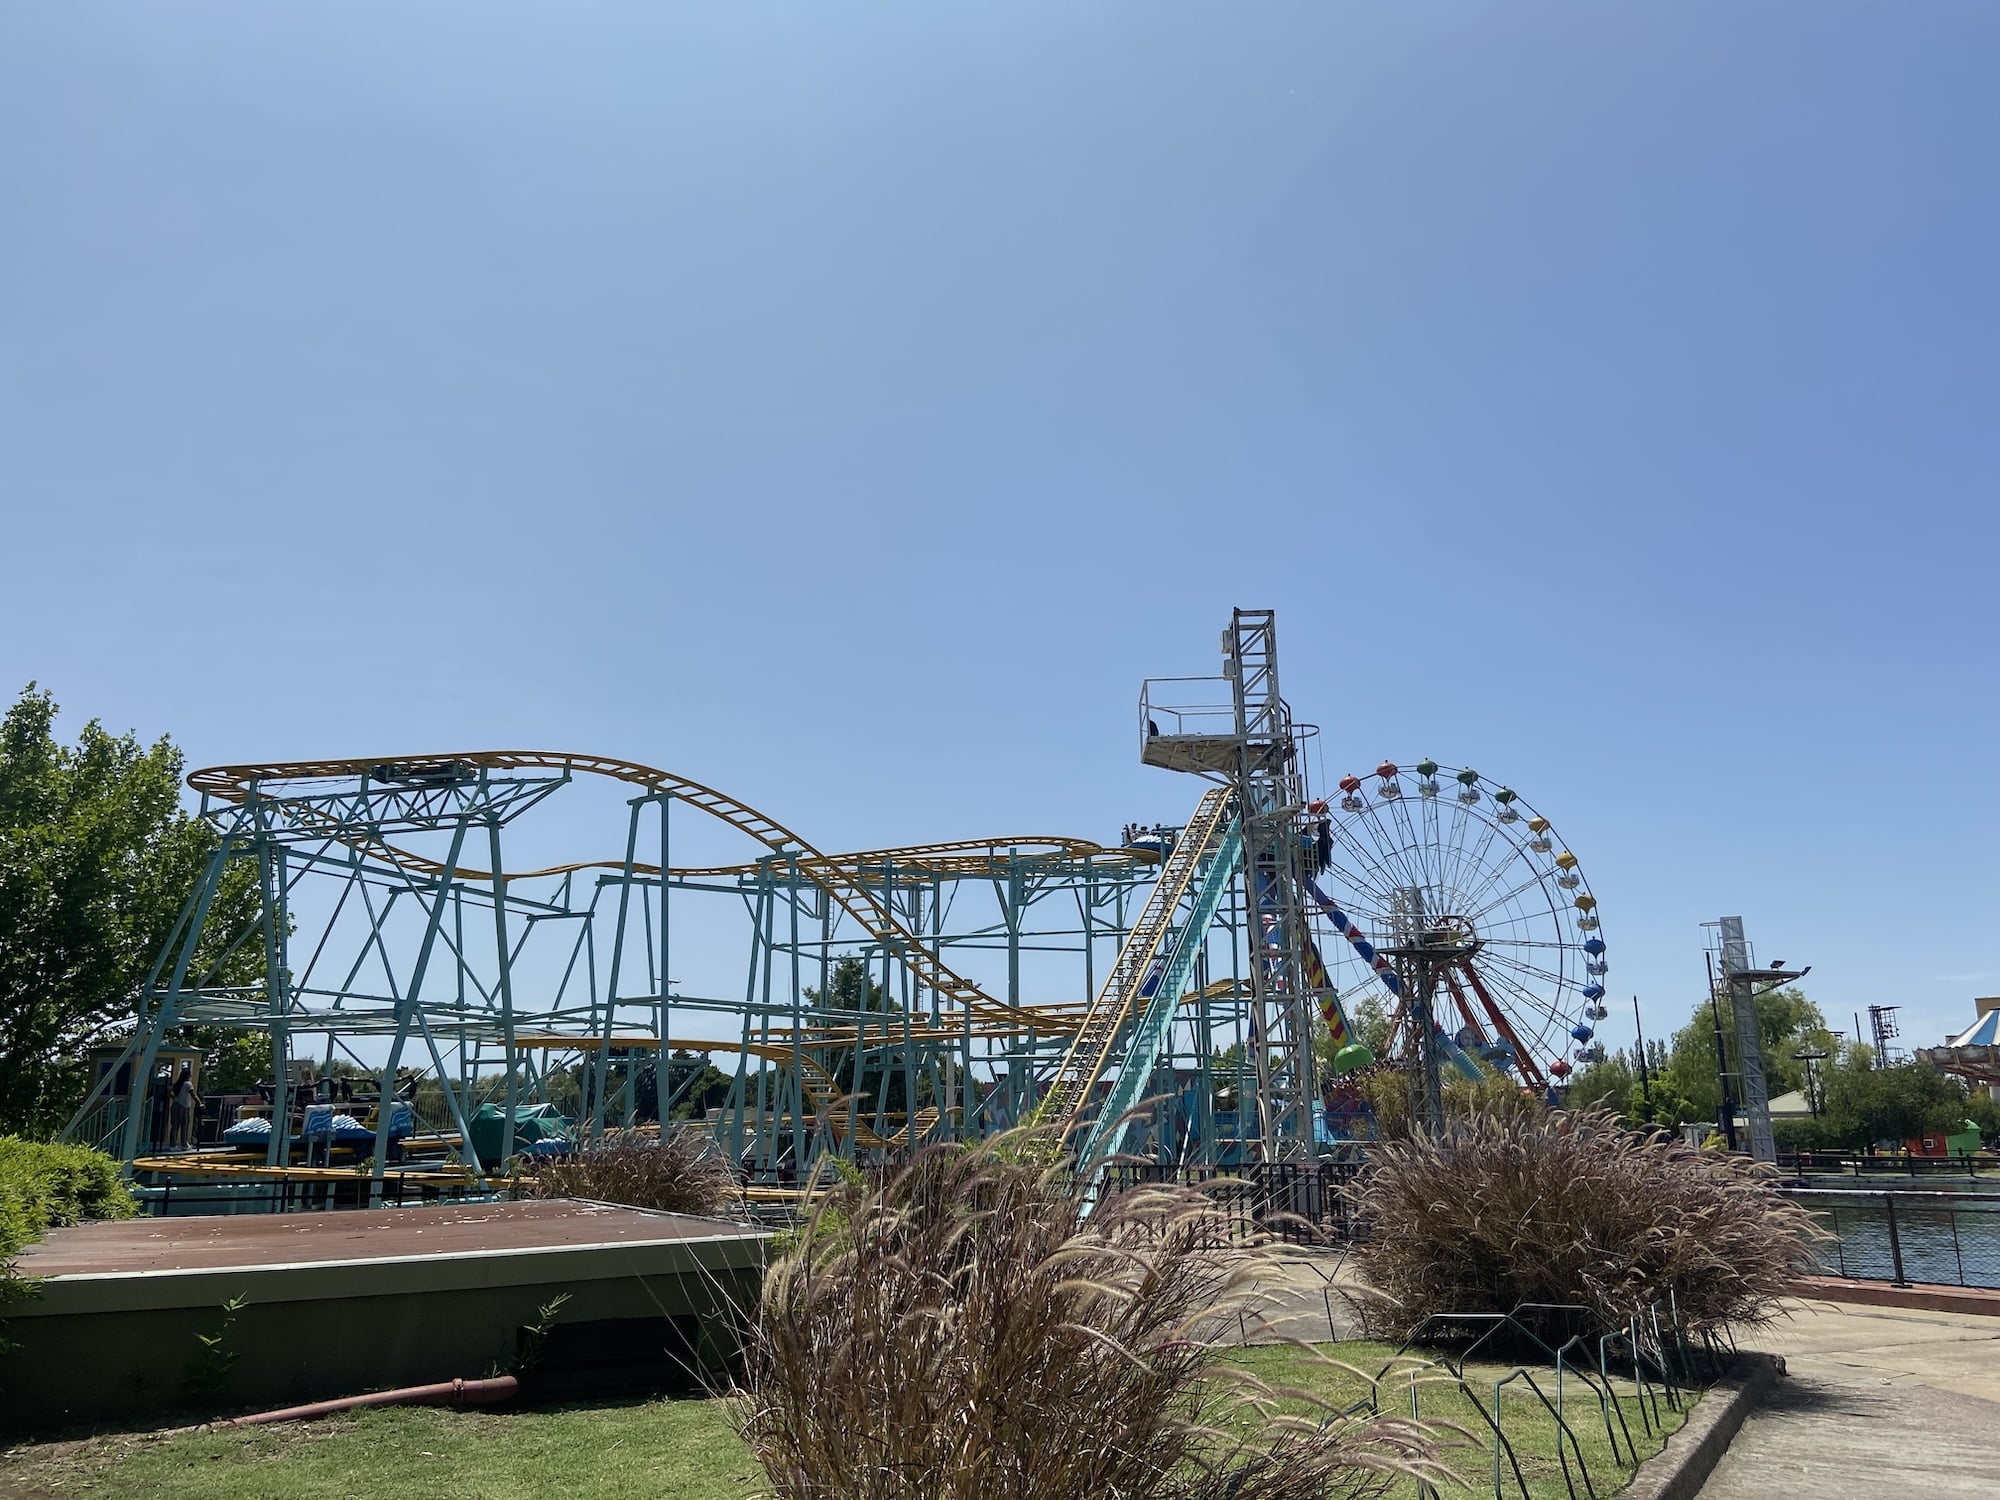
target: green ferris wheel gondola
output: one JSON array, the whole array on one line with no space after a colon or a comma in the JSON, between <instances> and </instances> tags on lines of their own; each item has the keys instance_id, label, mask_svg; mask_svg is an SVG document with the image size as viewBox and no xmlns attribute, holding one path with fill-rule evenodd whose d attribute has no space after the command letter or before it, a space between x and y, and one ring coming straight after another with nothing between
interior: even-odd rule
<instances>
[{"instance_id":1,"label":"green ferris wheel gondola","mask_svg":"<svg viewBox=\"0 0 2000 1500\"><path fill-rule=\"evenodd\" d=\"M1333 1059L1333 1070L1339 1074L1350 1073L1373 1065L1376 1060L1374 1052L1363 1043L1356 1041L1347 1044L1338 1050Z\"/></svg>"}]
</instances>

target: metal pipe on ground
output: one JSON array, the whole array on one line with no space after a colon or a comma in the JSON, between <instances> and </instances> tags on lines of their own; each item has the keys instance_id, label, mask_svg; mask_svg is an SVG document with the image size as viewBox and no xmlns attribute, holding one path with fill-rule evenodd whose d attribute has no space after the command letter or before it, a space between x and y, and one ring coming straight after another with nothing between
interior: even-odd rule
<instances>
[{"instance_id":1,"label":"metal pipe on ground","mask_svg":"<svg viewBox=\"0 0 2000 1500\"><path fill-rule=\"evenodd\" d=\"M292 1421L314 1420L358 1409L394 1405L492 1405L517 1396L521 1384L516 1376L505 1375L486 1379L468 1380L462 1379L377 1392L255 1413L175 1430L162 1436Z\"/></svg>"}]
</instances>

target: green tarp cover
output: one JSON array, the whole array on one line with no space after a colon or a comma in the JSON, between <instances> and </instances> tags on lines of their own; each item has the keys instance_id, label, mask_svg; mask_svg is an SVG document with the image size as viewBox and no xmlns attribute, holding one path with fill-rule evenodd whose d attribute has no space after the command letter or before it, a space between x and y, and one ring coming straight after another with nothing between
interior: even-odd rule
<instances>
[{"instance_id":1,"label":"green tarp cover","mask_svg":"<svg viewBox=\"0 0 2000 1500\"><path fill-rule=\"evenodd\" d=\"M571 1122L550 1104L518 1106L514 1112L515 1124L514 1139L516 1152L532 1142L556 1136L567 1136ZM484 1167L499 1167L505 1124L505 1109L490 1103L480 1107L469 1122L472 1148Z\"/></svg>"}]
</instances>

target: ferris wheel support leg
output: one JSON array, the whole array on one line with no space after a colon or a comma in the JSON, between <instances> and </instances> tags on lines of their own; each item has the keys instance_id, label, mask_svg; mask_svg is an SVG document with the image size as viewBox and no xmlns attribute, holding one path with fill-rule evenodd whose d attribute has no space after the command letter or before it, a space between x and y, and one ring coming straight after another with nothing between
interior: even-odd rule
<instances>
[{"instance_id":1,"label":"ferris wheel support leg","mask_svg":"<svg viewBox=\"0 0 2000 1500\"><path fill-rule=\"evenodd\" d=\"M1497 1033L1515 1050L1517 1066L1523 1080L1540 1092L1546 1092L1547 1081L1539 1066L1521 1042L1513 1027L1479 978L1476 970L1469 963L1464 965L1462 970L1467 981L1493 1021Z\"/></svg>"},{"instance_id":2,"label":"ferris wheel support leg","mask_svg":"<svg viewBox=\"0 0 2000 1500\"><path fill-rule=\"evenodd\" d=\"M1434 965L1421 959L1409 962L1403 986L1419 1069L1418 1114L1422 1125L1434 1137L1443 1131L1442 1076L1439 1037L1434 1014L1434 1001L1438 975Z\"/></svg>"}]
</instances>

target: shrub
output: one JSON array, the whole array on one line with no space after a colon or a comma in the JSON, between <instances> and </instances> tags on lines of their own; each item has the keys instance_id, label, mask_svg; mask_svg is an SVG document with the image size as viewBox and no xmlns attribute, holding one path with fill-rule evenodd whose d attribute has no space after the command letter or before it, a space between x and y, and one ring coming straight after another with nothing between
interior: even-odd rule
<instances>
[{"instance_id":1,"label":"shrub","mask_svg":"<svg viewBox=\"0 0 2000 1500\"><path fill-rule=\"evenodd\" d=\"M1509 1079L1491 1075L1475 1082L1454 1074L1443 1079L1440 1093L1446 1124L1484 1114L1525 1117L1541 1113L1540 1100ZM1363 1090L1369 1102L1376 1139L1405 1140L1418 1131L1421 1108L1414 1096L1419 1085L1411 1070L1396 1068L1375 1073L1364 1081Z\"/></svg>"},{"instance_id":2,"label":"shrub","mask_svg":"<svg viewBox=\"0 0 2000 1500\"><path fill-rule=\"evenodd\" d=\"M1836 1152L1842 1150L1844 1145L1840 1131L1829 1121L1819 1118L1777 1120L1773 1122L1773 1133L1777 1149L1782 1152Z\"/></svg>"},{"instance_id":3,"label":"shrub","mask_svg":"<svg viewBox=\"0 0 2000 1500\"><path fill-rule=\"evenodd\" d=\"M1231 1300L1251 1264L1222 1252L1226 1226L1207 1199L1186 1188L1147 1188L1103 1201L1087 1219L1054 1170L1007 1146L933 1146L876 1184L850 1184L815 1210L796 1246L768 1272L739 1423L780 1500L1033 1500L1095 1496L1150 1500L1226 1494L1248 1500L1383 1494L1400 1474L1443 1475L1431 1454L1434 1430L1402 1419L1342 1417L1321 1406L1318 1421L1272 1414L1269 1388L1217 1379L1219 1351L1201 1332L1234 1311Z\"/></svg>"},{"instance_id":4,"label":"shrub","mask_svg":"<svg viewBox=\"0 0 2000 1500\"><path fill-rule=\"evenodd\" d=\"M102 1153L82 1146L30 1142L16 1137L0 1137L0 1257L10 1256L52 1227L68 1225L87 1219L124 1219L137 1213L136 1202L121 1179L118 1163Z\"/></svg>"},{"instance_id":5,"label":"shrub","mask_svg":"<svg viewBox=\"0 0 2000 1500\"><path fill-rule=\"evenodd\" d=\"M1479 1116L1452 1127L1440 1138L1418 1137L1378 1147L1371 1176L1357 1189L1358 1208L1371 1224L1371 1237L1357 1259L1363 1279L1388 1297L1406 1328L1430 1312L1506 1312L1523 1303L1582 1304L1613 1326L1672 1294L1688 1332L1767 1321L1790 1279L1807 1271L1818 1232L1807 1213L1772 1190L1768 1171L1736 1156L1698 1152L1662 1132L1635 1133L1605 1111L1519 1117Z\"/></svg>"},{"instance_id":6,"label":"shrub","mask_svg":"<svg viewBox=\"0 0 2000 1500\"><path fill-rule=\"evenodd\" d=\"M568 1157L536 1159L511 1179L510 1192L516 1198L582 1198L662 1211L704 1215L719 1214L735 1190L734 1174L719 1147L694 1131L669 1129L654 1137L634 1131L610 1132L601 1140Z\"/></svg>"}]
</instances>

